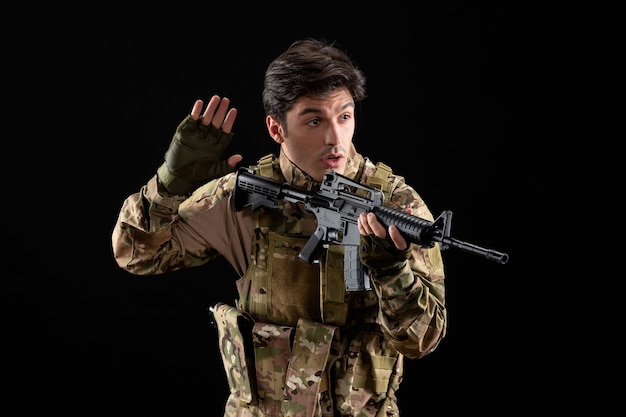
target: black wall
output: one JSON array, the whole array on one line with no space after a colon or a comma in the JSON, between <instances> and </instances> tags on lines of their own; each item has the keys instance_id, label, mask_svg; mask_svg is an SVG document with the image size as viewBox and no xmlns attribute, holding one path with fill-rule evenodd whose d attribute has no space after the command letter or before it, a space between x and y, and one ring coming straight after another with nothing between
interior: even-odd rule
<instances>
[{"instance_id":1,"label":"black wall","mask_svg":"<svg viewBox=\"0 0 626 417\"><path fill-rule=\"evenodd\" d=\"M7 236L2 287L2 375L6 388L1 395L24 416L39 409L73 415L157 416L165 415L214 416L222 411L227 389L207 306L235 299L234 274L221 259L208 266L159 277L135 277L117 268L111 254L110 235L123 199L144 184L159 166L176 126L188 114L195 99L224 94L240 110L231 151L243 153L245 166L276 147L265 131L260 95L264 70L269 62L296 38L320 35L346 48L368 77L368 97L359 109L355 142L359 152L390 165L420 192L434 213L453 210L453 237L509 253L510 261L504 266L452 249L444 254L447 267L449 334L435 353L419 361L409 361L399 397L404 416L461 409L478 413L573 409L606 403L606 392L596 374L612 367L615 328L608 324L619 311L614 299L624 285L609 275L608 261L618 256L618 238L624 230L618 216L612 216L616 152L582 133L584 119L570 111L583 88L569 89L570 80L578 79L580 55L570 56L586 29L564 26L558 11L515 6L445 2L436 7L380 5L368 9L354 4L303 5L290 12L274 5L227 7L210 4L137 10L105 5L81 9L25 4L5 13L3 33L4 202Z\"/></svg>"}]
</instances>

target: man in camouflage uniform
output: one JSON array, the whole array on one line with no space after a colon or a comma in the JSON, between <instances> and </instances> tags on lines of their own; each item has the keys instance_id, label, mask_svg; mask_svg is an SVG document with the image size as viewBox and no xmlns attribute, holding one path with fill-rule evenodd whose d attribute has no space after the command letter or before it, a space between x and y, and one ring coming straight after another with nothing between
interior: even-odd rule
<instances>
[{"instance_id":1,"label":"man in camouflage uniform","mask_svg":"<svg viewBox=\"0 0 626 417\"><path fill-rule=\"evenodd\" d=\"M125 199L112 235L114 257L121 268L138 275L162 274L182 268L202 265L220 255L226 258L240 277L236 282L239 297L235 306L219 303L212 307L219 332L219 345L231 392L223 416L399 416L396 394L402 380L404 358L420 359L435 349L445 335L447 322L444 292L444 270L438 243L429 248L407 242L395 226L384 227L372 212L359 215L360 259L371 280L371 290L345 291L343 246L329 243L317 263L307 263L298 258L299 251L316 229L316 217L300 203L280 202L277 208L236 207L234 195L237 165L243 156L221 157L233 137L232 130L237 111L226 97L213 96L204 109L203 101L197 100L190 114L179 124L161 167L141 190ZM433 216L418 193L386 165L374 162L358 153L352 142L355 129L355 104L365 97L365 76L338 47L317 40L305 39L295 42L269 65L265 77L263 100L268 134L280 145L279 155L266 155L252 168L255 173L312 192L318 190L324 174L332 171L384 192L385 205L433 221Z\"/></svg>"}]
</instances>

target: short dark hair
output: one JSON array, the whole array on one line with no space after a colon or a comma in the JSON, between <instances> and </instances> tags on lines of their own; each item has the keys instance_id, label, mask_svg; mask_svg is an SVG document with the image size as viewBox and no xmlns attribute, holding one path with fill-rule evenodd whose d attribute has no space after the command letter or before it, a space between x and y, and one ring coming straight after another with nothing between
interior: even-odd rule
<instances>
[{"instance_id":1,"label":"short dark hair","mask_svg":"<svg viewBox=\"0 0 626 417\"><path fill-rule=\"evenodd\" d=\"M265 113L284 123L285 114L299 97L310 94L322 97L328 94L337 88L345 87L349 90L355 103L366 97L366 78L362 72L350 58L345 51L323 39L306 38L293 42L289 48L271 62L266 71L262 96Z\"/></svg>"}]
</instances>

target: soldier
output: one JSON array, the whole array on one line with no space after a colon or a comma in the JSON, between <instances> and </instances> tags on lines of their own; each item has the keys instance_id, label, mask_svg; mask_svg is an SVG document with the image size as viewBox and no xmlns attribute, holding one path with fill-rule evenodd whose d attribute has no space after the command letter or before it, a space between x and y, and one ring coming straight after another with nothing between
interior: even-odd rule
<instances>
[{"instance_id":1,"label":"soldier","mask_svg":"<svg viewBox=\"0 0 626 417\"><path fill-rule=\"evenodd\" d=\"M427 248L407 241L395 226L384 227L373 213L362 213L357 221L360 237L359 256L371 282L371 289L348 292L345 287L342 244L326 244L317 263L306 263L297 256L316 228L316 217L301 204L281 201L277 208L241 208L235 206L236 167L242 155L222 156L231 139L237 112L227 97L214 96L206 103L197 99L190 114L179 125L165 155L165 161L142 189L125 199L112 235L114 258L120 267L136 275L162 274L180 269L203 265L220 255L226 258L240 278L235 282L239 298L234 305L219 303L211 308L218 328L219 346L230 389L223 416L399 416L396 392L402 380L404 359L420 359L437 348L446 332L447 314L445 306L444 271L439 244ZM365 76L340 47L315 38L296 41L270 64L266 72L262 97L268 134L279 146L279 153L262 156L252 168L254 173L306 190L318 190L324 174L331 170L384 193L384 205L433 221L433 216L419 194L388 166L358 154L354 145L356 103L366 98Z\"/></svg>"}]
</instances>

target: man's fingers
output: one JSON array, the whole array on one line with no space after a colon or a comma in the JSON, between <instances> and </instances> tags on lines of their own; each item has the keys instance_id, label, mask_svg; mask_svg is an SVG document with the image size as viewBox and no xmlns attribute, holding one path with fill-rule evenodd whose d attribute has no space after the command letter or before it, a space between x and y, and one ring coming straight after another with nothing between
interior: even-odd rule
<instances>
[{"instance_id":1,"label":"man's fingers","mask_svg":"<svg viewBox=\"0 0 626 417\"><path fill-rule=\"evenodd\" d=\"M212 117L211 122L215 128L221 128L225 119L230 104L230 100L224 96L218 103L217 107ZM218 99L219 100L219 96Z\"/></svg>"},{"instance_id":2,"label":"man's fingers","mask_svg":"<svg viewBox=\"0 0 626 417\"><path fill-rule=\"evenodd\" d=\"M243 158L243 156L239 154L235 154L235 155L230 156L227 161L228 165L231 167L235 167Z\"/></svg>"},{"instance_id":3,"label":"man's fingers","mask_svg":"<svg viewBox=\"0 0 626 417\"><path fill-rule=\"evenodd\" d=\"M202 100L196 100L196 101L193 106L191 113L191 117L194 121L199 119L202 109L204 104Z\"/></svg>"},{"instance_id":4,"label":"man's fingers","mask_svg":"<svg viewBox=\"0 0 626 417\"><path fill-rule=\"evenodd\" d=\"M396 226L392 225L389 228L389 234L391 239L394 243L397 248L397 249L402 250L406 249L408 245L406 241L399 231Z\"/></svg>"},{"instance_id":5,"label":"man's fingers","mask_svg":"<svg viewBox=\"0 0 626 417\"><path fill-rule=\"evenodd\" d=\"M359 232L363 235L367 235L372 234L371 228L369 226L366 213L361 213L358 220L357 224Z\"/></svg>"},{"instance_id":6,"label":"man's fingers","mask_svg":"<svg viewBox=\"0 0 626 417\"><path fill-rule=\"evenodd\" d=\"M195 120L201 119L201 123L206 127L210 124L219 129L221 128L225 133L230 133L237 115L237 111L234 107L229 109L230 103L230 99L226 97L222 98L214 94L210 99L204 112L200 117L203 103L201 100L197 100L193 107L191 114L192 119Z\"/></svg>"},{"instance_id":7,"label":"man's fingers","mask_svg":"<svg viewBox=\"0 0 626 417\"><path fill-rule=\"evenodd\" d=\"M230 133L234 124L234 122L237 116L237 109L235 108L231 108L226 115L226 116L222 125L222 130L226 133Z\"/></svg>"},{"instance_id":8,"label":"man's fingers","mask_svg":"<svg viewBox=\"0 0 626 417\"><path fill-rule=\"evenodd\" d=\"M201 122L204 126L208 126L213 121L215 113L219 106L221 102L221 98L215 94L211 98L207 105L207 106L201 118ZM215 126L219 128L222 125L220 121L220 126Z\"/></svg>"},{"instance_id":9,"label":"man's fingers","mask_svg":"<svg viewBox=\"0 0 626 417\"><path fill-rule=\"evenodd\" d=\"M375 214L371 212L367 213L367 223L373 234L380 238L384 238L387 236L387 232L385 228L377 219Z\"/></svg>"},{"instance_id":10,"label":"man's fingers","mask_svg":"<svg viewBox=\"0 0 626 417\"><path fill-rule=\"evenodd\" d=\"M361 213L358 223L358 228L360 233L366 235L374 235L383 239L387 237L387 231L383 225L378 221L374 213ZM392 225L388 228L389 236L399 250L403 250L407 248L408 244L396 226Z\"/></svg>"}]
</instances>

